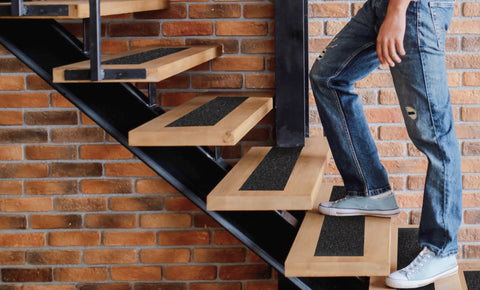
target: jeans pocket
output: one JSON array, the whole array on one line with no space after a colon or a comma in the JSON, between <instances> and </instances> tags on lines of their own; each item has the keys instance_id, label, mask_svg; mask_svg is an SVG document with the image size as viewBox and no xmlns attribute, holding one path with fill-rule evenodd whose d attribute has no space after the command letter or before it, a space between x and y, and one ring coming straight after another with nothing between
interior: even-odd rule
<instances>
[{"instance_id":1,"label":"jeans pocket","mask_svg":"<svg viewBox=\"0 0 480 290\"><path fill-rule=\"evenodd\" d=\"M438 49L445 50L445 44L446 32L450 25L450 21L451 21L455 3L454 1L433 1L429 2L429 6L432 19L435 31L437 42Z\"/></svg>"}]
</instances>

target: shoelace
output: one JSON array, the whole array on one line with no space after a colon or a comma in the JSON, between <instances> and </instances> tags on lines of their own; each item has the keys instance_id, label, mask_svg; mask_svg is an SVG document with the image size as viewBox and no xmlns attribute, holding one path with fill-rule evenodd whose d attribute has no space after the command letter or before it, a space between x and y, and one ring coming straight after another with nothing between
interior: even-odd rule
<instances>
[{"instance_id":1,"label":"shoelace","mask_svg":"<svg viewBox=\"0 0 480 290\"><path fill-rule=\"evenodd\" d=\"M407 277L419 271L428 261L428 260L434 256L432 252L426 248L424 248L414 260L408 266L403 269L406 273Z\"/></svg>"}]
</instances>

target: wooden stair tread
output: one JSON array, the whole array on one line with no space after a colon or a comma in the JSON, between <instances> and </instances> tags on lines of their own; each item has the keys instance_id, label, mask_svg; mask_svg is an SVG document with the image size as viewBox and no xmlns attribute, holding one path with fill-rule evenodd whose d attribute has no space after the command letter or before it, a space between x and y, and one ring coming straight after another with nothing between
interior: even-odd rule
<instances>
[{"instance_id":1,"label":"wooden stair tread","mask_svg":"<svg viewBox=\"0 0 480 290\"><path fill-rule=\"evenodd\" d=\"M387 276L390 272L390 242L391 224L389 218L369 217L337 217L327 217L315 211L307 212L296 238L289 253L285 263L285 275L288 277L317 277L340 276ZM315 254L323 251L317 249L328 242L320 242L323 236L333 232L340 235L358 240L363 240L363 250L361 255L356 251L352 254L344 254L333 256L330 254ZM320 192L319 200L324 201L329 200L335 186L324 184ZM337 227L335 231L322 232L325 222L334 219L338 219L344 226ZM359 220L363 221L364 226L362 235L356 235L351 233L348 223L352 223L356 224ZM338 247L345 251L349 251L349 249L340 243ZM335 242L340 242L334 235ZM345 241L351 244L358 243Z\"/></svg>"},{"instance_id":2,"label":"wooden stair tread","mask_svg":"<svg viewBox=\"0 0 480 290\"><path fill-rule=\"evenodd\" d=\"M392 227L392 235L391 260L390 273L409 264L421 249L418 243L418 225L410 225L404 226L396 226ZM457 289L468 290L465 285L461 284L466 282L462 280L463 276L462 268L466 269L468 266L459 264L460 268L459 273L455 275L441 279L430 285L424 286L427 287L422 289L448 290ZM392 288L387 287L385 284L386 275L384 276L370 277L370 290L391 290ZM405 248L409 248L408 250L404 249L398 249L400 243ZM480 263L477 262L477 269L480 269ZM401 237L402 233L405 237ZM402 258L398 256L402 254ZM399 259L403 260L399 263Z\"/></svg>"},{"instance_id":3,"label":"wooden stair tread","mask_svg":"<svg viewBox=\"0 0 480 290\"><path fill-rule=\"evenodd\" d=\"M250 149L228 174L212 191L207 197L207 210L311 210L319 190L324 170L330 154L329 148L326 140L322 137L306 138L306 144L301 151L289 177L287 182L282 190L257 190L253 189L245 190L240 190L245 183L272 148L273 147L254 147Z\"/></svg>"},{"instance_id":4,"label":"wooden stair tread","mask_svg":"<svg viewBox=\"0 0 480 290\"><path fill-rule=\"evenodd\" d=\"M222 54L222 46L218 45L201 45L197 46L156 47L148 47L137 49L114 55L106 56L102 58L102 68L105 72L106 78L99 82L157 82L185 71L210 60L214 59ZM59 67L53 69L53 82L61 83L70 82L91 82L90 77L90 60L84 61ZM114 75L110 78L106 75ZM118 75L123 73L123 77Z\"/></svg>"},{"instance_id":5,"label":"wooden stair tread","mask_svg":"<svg viewBox=\"0 0 480 290\"><path fill-rule=\"evenodd\" d=\"M170 111L169 111L129 132L129 146L221 146L234 145L244 137L246 133L258 123L273 107L273 98L266 93L239 93L233 94L205 94L195 98ZM236 100L234 98L246 98L243 102L222 118L213 126L187 126L173 127L169 125L190 113L199 110L204 105L219 98Z\"/></svg>"},{"instance_id":6,"label":"wooden stair tread","mask_svg":"<svg viewBox=\"0 0 480 290\"><path fill-rule=\"evenodd\" d=\"M25 16L10 16L10 3L0 3L0 18L37 18L60 19L78 19L89 18L89 2L86 0L58 0L53 1L38 1L24 2L24 5L28 7L38 7L39 10L43 9L42 15L30 15L32 12ZM169 4L169 0L100 0L100 12L102 16L153 10L159 10L168 8ZM55 7L61 7L62 15L53 15L52 14L44 11L51 11Z\"/></svg>"}]
</instances>

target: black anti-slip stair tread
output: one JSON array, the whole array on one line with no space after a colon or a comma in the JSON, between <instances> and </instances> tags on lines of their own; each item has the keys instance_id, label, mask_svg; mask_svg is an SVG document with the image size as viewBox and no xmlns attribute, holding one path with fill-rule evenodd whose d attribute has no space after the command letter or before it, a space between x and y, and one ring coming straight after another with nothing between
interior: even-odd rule
<instances>
[{"instance_id":1,"label":"black anti-slip stair tread","mask_svg":"<svg viewBox=\"0 0 480 290\"><path fill-rule=\"evenodd\" d=\"M104 64L112 64L116 65L123 64L140 64L156 59L178 52L186 49L189 47L169 48L159 48L126 56L113 59L101 62Z\"/></svg>"},{"instance_id":2,"label":"black anti-slip stair tread","mask_svg":"<svg viewBox=\"0 0 480 290\"><path fill-rule=\"evenodd\" d=\"M465 279L468 289L480 289L480 271L464 271L464 275Z\"/></svg>"},{"instance_id":3,"label":"black anti-slip stair tread","mask_svg":"<svg viewBox=\"0 0 480 290\"><path fill-rule=\"evenodd\" d=\"M315 252L315 256L364 256L364 251L365 221L365 216L345 217L325 216L321 231Z\"/></svg>"},{"instance_id":4,"label":"black anti-slip stair tread","mask_svg":"<svg viewBox=\"0 0 480 290\"><path fill-rule=\"evenodd\" d=\"M241 187L240 190L284 190L287 183L294 168L303 147L286 148L278 147L273 147Z\"/></svg>"},{"instance_id":5,"label":"black anti-slip stair tread","mask_svg":"<svg viewBox=\"0 0 480 290\"><path fill-rule=\"evenodd\" d=\"M204 126L213 126L226 116L236 108L248 98L243 96L241 97L222 97L220 96L199 107L193 111L187 114L173 122L167 125L166 127L181 127Z\"/></svg>"}]
</instances>

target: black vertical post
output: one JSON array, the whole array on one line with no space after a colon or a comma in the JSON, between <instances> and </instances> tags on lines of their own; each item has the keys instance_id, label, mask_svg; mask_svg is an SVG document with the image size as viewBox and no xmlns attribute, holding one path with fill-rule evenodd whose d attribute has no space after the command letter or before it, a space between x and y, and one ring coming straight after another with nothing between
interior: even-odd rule
<instances>
[{"instance_id":1,"label":"black vertical post","mask_svg":"<svg viewBox=\"0 0 480 290\"><path fill-rule=\"evenodd\" d=\"M24 13L24 9L23 0L12 0L11 3L11 15L14 16L22 16Z\"/></svg>"},{"instance_id":2,"label":"black vertical post","mask_svg":"<svg viewBox=\"0 0 480 290\"><path fill-rule=\"evenodd\" d=\"M99 81L103 79L103 72L101 69L101 29L100 6L100 0L89 0L90 9L89 30L89 51L91 70L91 81Z\"/></svg>"},{"instance_id":3,"label":"black vertical post","mask_svg":"<svg viewBox=\"0 0 480 290\"><path fill-rule=\"evenodd\" d=\"M277 146L284 147L295 147L304 146L305 142L305 137L308 136L308 126L309 122L308 117L308 4L307 0L275 0L275 49L276 67L275 71L276 87L275 106L276 124L276 138Z\"/></svg>"}]
</instances>

